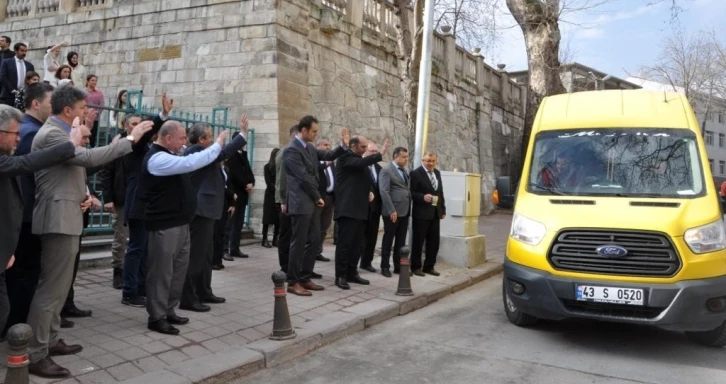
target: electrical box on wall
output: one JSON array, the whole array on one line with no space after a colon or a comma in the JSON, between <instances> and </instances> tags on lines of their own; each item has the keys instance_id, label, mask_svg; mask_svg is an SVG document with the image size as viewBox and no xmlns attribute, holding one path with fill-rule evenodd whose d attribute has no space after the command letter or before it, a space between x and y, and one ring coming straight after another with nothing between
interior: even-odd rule
<instances>
[{"instance_id":1,"label":"electrical box on wall","mask_svg":"<svg viewBox=\"0 0 726 384\"><path fill-rule=\"evenodd\" d=\"M444 192L446 208L446 218L441 222L440 233L443 236L458 236L463 237L478 235L478 221L480 213L481 191L481 175L478 174L446 171L441 171L441 175Z\"/></svg>"}]
</instances>

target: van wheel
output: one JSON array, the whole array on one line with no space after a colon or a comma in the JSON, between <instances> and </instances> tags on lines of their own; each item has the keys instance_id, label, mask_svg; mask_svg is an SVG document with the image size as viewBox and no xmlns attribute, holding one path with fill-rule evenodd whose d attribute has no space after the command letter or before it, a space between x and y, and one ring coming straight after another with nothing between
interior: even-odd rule
<instances>
[{"instance_id":1,"label":"van wheel","mask_svg":"<svg viewBox=\"0 0 726 384\"><path fill-rule=\"evenodd\" d=\"M691 340L699 344L712 347L722 347L726 346L726 321L723 324L715 329L710 331L694 332L685 332L686 336Z\"/></svg>"},{"instance_id":2,"label":"van wheel","mask_svg":"<svg viewBox=\"0 0 726 384\"><path fill-rule=\"evenodd\" d=\"M509 297L508 290L506 284L506 278L503 278L503 286L502 290L503 298L503 302L506 315L509 321L515 325L524 327L533 325L537 323L538 319L535 317L524 313L519 310L513 301Z\"/></svg>"}]
</instances>

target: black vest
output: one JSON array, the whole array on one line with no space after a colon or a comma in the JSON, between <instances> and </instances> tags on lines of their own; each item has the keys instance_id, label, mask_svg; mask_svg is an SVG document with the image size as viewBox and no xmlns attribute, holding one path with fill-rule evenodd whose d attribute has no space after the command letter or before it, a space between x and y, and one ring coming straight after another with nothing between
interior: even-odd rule
<instances>
[{"instance_id":1,"label":"black vest","mask_svg":"<svg viewBox=\"0 0 726 384\"><path fill-rule=\"evenodd\" d=\"M155 176L148 172L148 161L157 152L165 152L173 155L170 151L159 145L153 144L143 160L137 193L144 210L144 218L147 230L156 231L172 228L190 223L196 210L196 195L189 174L184 174L168 176Z\"/></svg>"}]
</instances>

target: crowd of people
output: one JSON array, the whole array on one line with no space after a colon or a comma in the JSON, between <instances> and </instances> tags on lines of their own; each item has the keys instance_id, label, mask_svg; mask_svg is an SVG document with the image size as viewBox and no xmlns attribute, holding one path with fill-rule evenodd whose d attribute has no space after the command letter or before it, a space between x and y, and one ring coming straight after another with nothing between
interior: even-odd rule
<instances>
[{"instance_id":1,"label":"crowd of people","mask_svg":"<svg viewBox=\"0 0 726 384\"><path fill-rule=\"evenodd\" d=\"M239 132L229 139L225 130L215 138L211 126L200 122L188 128L169 117L175 103L164 94L161 98L162 111L156 116L146 117L127 112L114 114L123 130L104 146L93 146L99 115L87 105L100 105L95 90L95 76L87 75L88 88L56 82L48 75L48 68L70 78L79 67L77 54L68 54L69 70L58 63L60 45L49 47L45 61L46 75L21 82L34 67L23 60L27 47L17 42L13 55L0 63L0 192L6 196L0 208L5 214L0 222L0 263L6 267L0 275L0 329L5 333L14 324L27 323L34 333L30 341L30 374L50 378L69 377L70 372L53 361L52 356L77 354L83 346L66 344L60 336L61 329L75 326L69 318L93 316L91 311L76 307L73 288L80 259L81 238L91 211L105 210L113 214L114 241L112 247L113 286L121 291L121 304L148 310L148 330L176 336L191 319L177 315L177 310L205 312L226 301L212 292L212 271L224 268L223 260L250 257L239 249L247 202L256 182L245 149L248 131L247 115L240 116ZM435 268L439 239L439 223L446 213L442 181L433 152L423 155L423 166L408 172L408 150L402 147L393 148L393 161L387 166L378 165L391 147L387 139L380 148L362 135L351 135L347 127L340 132L339 144L332 149L330 141L318 138L318 120L307 115L290 129L287 146L274 149L264 169L266 185L264 203L262 247L277 247L280 268L288 275L288 292L306 297L326 288L311 281L323 277L314 271L316 261L331 261L323 255L323 243L332 223L336 222L335 286L350 290L350 284L370 284L357 270L377 272L372 263L381 217L384 223L380 269L384 276L391 277L390 257L393 253L393 273L400 273L400 249L406 242L409 217L412 221L412 276L439 275ZM0 55L7 51L11 40L0 36ZM95 191L88 178L98 172L100 191ZM271 243L268 237L268 227L275 226ZM127 100L119 94L119 104Z\"/></svg>"}]
</instances>

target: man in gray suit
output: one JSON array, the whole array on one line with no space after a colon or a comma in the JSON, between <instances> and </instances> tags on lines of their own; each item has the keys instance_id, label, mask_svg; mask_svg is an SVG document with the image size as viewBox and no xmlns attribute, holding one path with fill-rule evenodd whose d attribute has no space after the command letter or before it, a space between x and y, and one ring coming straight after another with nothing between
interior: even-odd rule
<instances>
[{"instance_id":1,"label":"man in gray suit","mask_svg":"<svg viewBox=\"0 0 726 384\"><path fill-rule=\"evenodd\" d=\"M382 215L384 222L384 235L382 240L381 261L381 274L387 277L391 277L389 258L391 251L391 247L395 240L393 252L394 273L400 273L400 249L405 245L411 205L411 198L409 176L405 169L408 163L409 154L406 148L396 147L393 154L394 160L380 171L379 178L379 188L382 204Z\"/></svg>"},{"instance_id":2,"label":"man in gray suit","mask_svg":"<svg viewBox=\"0 0 726 384\"><path fill-rule=\"evenodd\" d=\"M288 214L291 220L292 236L290 247L288 270L288 292L301 296L311 296L310 290L324 290L323 286L315 284L311 280L316 257L319 250L320 232L320 211L324 203L319 191L319 177L318 162L322 160L333 160L345 153L348 145L349 135L347 128L342 131L343 145L330 152L318 150L312 146L318 132L318 120L311 116L304 116L298 124L299 131L284 151L283 156L284 167L287 178L287 189L286 204L281 206L282 212Z\"/></svg>"},{"instance_id":3,"label":"man in gray suit","mask_svg":"<svg viewBox=\"0 0 726 384\"><path fill-rule=\"evenodd\" d=\"M190 259L179 308L199 312L208 312L211 308L203 303L224 303L226 299L214 295L211 288L212 270L213 241L215 221L221 219L224 210L225 184L220 168L222 162L240 150L246 142L243 135L239 135L231 142L224 146L216 160L191 174L191 180L197 194L197 206L195 214L190 224ZM211 127L204 123L195 123L189 131L189 141L192 145L185 150L185 156L200 152L214 144L214 139ZM247 132L248 121L245 113L240 118L240 129L243 133Z\"/></svg>"},{"instance_id":4,"label":"man in gray suit","mask_svg":"<svg viewBox=\"0 0 726 384\"><path fill-rule=\"evenodd\" d=\"M152 127L151 123L142 123L137 126L129 136L110 145L89 150L81 147L75 149L75 157L35 173L36 185L36 198L32 221L33 233L41 236L41 268L38 286L29 311L28 322L34 332L30 342L30 373L40 376L52 378L69 376L70 372L54 363L50 356L73 354L82 350L81 345L66 345L58 336L60 321L60 313L72 282L75 259L80 242L79 238L83 230L83 209L90 207L93 201L86 189L86 168L98 167L132 151L132 144ZM73 128L79 125L79 118L83 116L86 108L86 93L81 89L69 86L55 91L51 99L52 115L35 136L31 151L35 152L69 140L69 135Z\"/></svg>"},{"instance_id":5,"label":"man in gray suit","mask_svg":"<svg viewBox=\"0 0 726 384\"><path fill-rule=\"evenodd\" d=\"M16 176L23 174L31 174L42 169L71 158L75 155L75 145L81 141L81 136L78 129L73 130L70 141L53 146L47 149L20 156L12 156L20 139L20 132L19 123L23 116L18 110L8 106L0 105L0 209L2 213L0 221L0 330L4 330L9 311L9 304L5 278L5 270L11 267L15 261L14 253L19 240L23 218L24 207L20 181Z\"/></svg>"}]
</instances>

